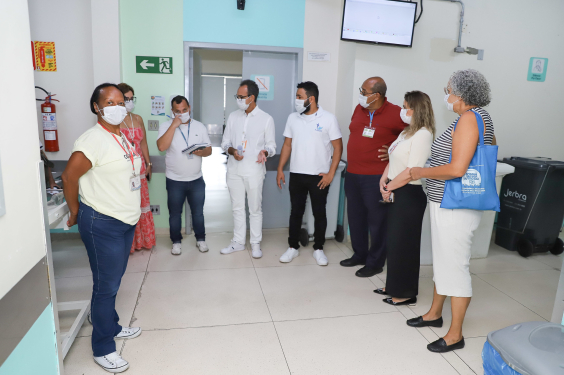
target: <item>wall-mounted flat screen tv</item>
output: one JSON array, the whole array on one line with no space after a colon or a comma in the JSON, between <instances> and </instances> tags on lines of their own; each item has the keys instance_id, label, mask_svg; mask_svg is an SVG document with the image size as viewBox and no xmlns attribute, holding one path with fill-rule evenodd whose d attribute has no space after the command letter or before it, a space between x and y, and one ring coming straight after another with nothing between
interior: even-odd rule
<instances>
[{"instance_id":1,"label":"wall-mounted flat screen tv","mask_svg":"<svg viewBox=\"0 0 564 375\"><path fill-rule=\"evenodd\" d=\"M344 5L341 39L344 40L411 47L412 45L415 20L417 9L417 2L394 0L345 0Z\"/></svg>"}]
</instances>

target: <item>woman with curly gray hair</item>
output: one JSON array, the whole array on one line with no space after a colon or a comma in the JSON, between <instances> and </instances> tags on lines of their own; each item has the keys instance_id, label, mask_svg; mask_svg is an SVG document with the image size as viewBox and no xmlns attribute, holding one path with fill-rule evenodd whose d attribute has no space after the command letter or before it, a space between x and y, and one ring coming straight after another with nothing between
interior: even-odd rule
<instances>
[{"instance_id":1,"label":"woman with curly gray hair","mask_svg":"<svg viewBox=\"0 0 564 375\"><path fill-rule=\"evenodd\" d=\"M429 168L411 168L410 173L412 180L427 178L427 184L431 225L434 280L435 284L433 301L430 310L424 315L407 321L408 325L414 327L443 327L442 312L446 296L451 296L452 321L448 334L427 346L429 351L441 353L463 348L465 344L462 334L463 321L472 295L471 276L469 270L469 264L473 234L480 222L482 211L463 209L446 209L440 208L446 180L462 177L466 172L479 142L479 131L475 113L480 115L484 123L484 144L488 145L495 144L494 128L489 113L482 108L490 103L490 87L484 76L476 70L459 70L451 76L445 91L445 103L448 109L460 115L442 135L435 140L431 149L431 163Z\"/></svg>"}]
</instances>

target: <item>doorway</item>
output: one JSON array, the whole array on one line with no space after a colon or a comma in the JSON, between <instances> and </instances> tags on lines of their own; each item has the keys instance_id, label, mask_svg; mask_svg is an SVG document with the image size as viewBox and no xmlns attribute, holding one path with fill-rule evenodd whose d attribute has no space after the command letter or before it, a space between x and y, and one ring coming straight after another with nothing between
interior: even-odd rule
<instances>
[{"instance_id":1,"label":"doorway","mask_svg":"<svg viewBox=\"0 0 564 375\"><path fill-rule=\"evenodd\" d=\"M238 109L234 97L241 81L245 79L255 80L259 85L260 91L257 105L274 118L276 132L277 155L284 142L283 132L288 115L294 110L295 87L302 77L302 49L295 48L184 42L185 62L185 93L192 105L193 118L201 122L207 127L213 149L212 155L203 161L202 171L206 185L206 203L204 209L207 233L230 232L234 229L230 198L226 183L226 165L227 157L220 148L224 128L230 113ZM288 189L279 190L275 182L278 155L267 161L267 173L263 193L263 228L278 228L287 227L290 208Z\"/></svg>"}]
</instances>

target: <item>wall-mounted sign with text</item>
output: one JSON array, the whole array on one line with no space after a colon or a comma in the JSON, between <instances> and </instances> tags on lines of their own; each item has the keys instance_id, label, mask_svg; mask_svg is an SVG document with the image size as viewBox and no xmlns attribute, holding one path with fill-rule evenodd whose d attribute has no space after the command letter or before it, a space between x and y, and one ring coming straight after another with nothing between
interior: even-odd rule
<instances>
[{"instance_id":1,"label":"wall-mounted sign with text","mask_svg":"<svg viewBox=\"0 0 564 375\"><path fill-rule=\"evenodd\" d=\"M136 56L136 73L145 73L168 74L173 74L172 57L165 57L143 56Z\"/></svg>"},{"instance_id":2,"label":"wall-mounted sign with text","mask_svg":"<svg viewBox=\"0 0 564 375\"><path fill-rule=\"evenodd\" d=\"M327 62L331 61L330 60L330 53L320 52L308 52L308 61Z\"/></svg>"},{"instance_id":3,"label":"wall-mounted sign with text","mask_svg":"<svg viewBox=\"0 0 564 375\"><path fill-rule=\"evenodd\" d=\"M43 71L56 72L57 70L56 62L55 43L53 42L48 42L34 41L34 66L35 70L39 71Z\"/></svg>"},{"instance_id":4,"label":"wall-mounted sign with text","mask_svg":"<svg viewBox=\"0 0 564 375\"><path fill-rule=\"evenodd\" d=\"M258 100L274 100L274 76L270 75L251 75L251 80L255 81L259 88L259 95Z\"/></svg>"},{"instance_id":5,"label":"wall-mounted sign with text","mask_svg":"<svg viewBox=\"0 0 564 375\"><path fill-rule=\"evenodd\" d=\"M548 63L548 58L543 58L531 57L530 60L528 76L528 81L540 82L544 82L546 78L547 67Z\"/></svg>"}]
</instances>

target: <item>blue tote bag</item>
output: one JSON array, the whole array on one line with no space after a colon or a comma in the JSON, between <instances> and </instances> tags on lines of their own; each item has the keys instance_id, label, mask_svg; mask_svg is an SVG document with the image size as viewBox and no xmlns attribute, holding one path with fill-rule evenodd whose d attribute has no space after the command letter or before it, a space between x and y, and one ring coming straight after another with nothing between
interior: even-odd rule
<instances>
[{"instance_id":1,"label":"blue tote bag","mask_svg":"<svg viewBox=\"0 0 564 375\"><path fill-rule=\"evenodd\" d=\"M479 143L466 173L463 177L445 181L444 193L440 208L449 209L463 209L500 211L500 201L497 193L495 180L496 174L498 146L488 145L484 145L484 123L482 118L477 112L471 111L475 114L479 130ZM452 151L449 161L450 162L452 158Z\"/></svg>"}]
</instances>

